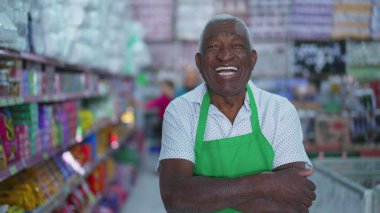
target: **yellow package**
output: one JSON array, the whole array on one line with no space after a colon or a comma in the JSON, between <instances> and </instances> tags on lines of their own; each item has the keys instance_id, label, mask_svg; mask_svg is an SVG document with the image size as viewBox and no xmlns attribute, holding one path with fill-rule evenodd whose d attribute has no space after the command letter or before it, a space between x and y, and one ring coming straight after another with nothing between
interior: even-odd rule
<instances>
[{"instance_id":1,"label":"yellow package","mask_svg":"<svg viewBox=\"0 0 380 213\"><path fill-rule=\"evenodd\" d=\"M3 147L3 144L1 140L1 136L0 139L0 169L2 169L6 168L7 164L7 160L5 151Z\"/></svg>"},{"instance_id":2,"label":"yellow package","mask_svg":"<svg viewBox=\"0 0 380 213\"><path fill-rule=\"evenodd\" d=\"M11 206L7 211L7 213L24 213L25 211L22 207L18 206Z\"/></svg>"}]
</instances>

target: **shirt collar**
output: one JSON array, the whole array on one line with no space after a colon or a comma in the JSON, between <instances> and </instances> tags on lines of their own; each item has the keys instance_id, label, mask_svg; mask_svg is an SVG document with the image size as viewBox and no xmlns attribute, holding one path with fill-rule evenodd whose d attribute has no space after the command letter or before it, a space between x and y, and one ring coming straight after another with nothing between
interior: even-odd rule
<instances>
[{"instance_id":1,"label":"shirt collar","mask_svg":"<svg viewBox=\"0 0 380 213\"><path fill-rule=\"evenodd\" d=\"M205 83L203 82L192 91L192 95L188 96L188 100L194 103L196 103L200 105L203 99L203 97L206 92L207 88ZM250 105L248 92L246 92L244 103L244 105L246 109L250 109ZM253 93L255 93L256 86L255 86L251 80L250 79L248 83L251 88Z\"/></svg>"}]
</instances>

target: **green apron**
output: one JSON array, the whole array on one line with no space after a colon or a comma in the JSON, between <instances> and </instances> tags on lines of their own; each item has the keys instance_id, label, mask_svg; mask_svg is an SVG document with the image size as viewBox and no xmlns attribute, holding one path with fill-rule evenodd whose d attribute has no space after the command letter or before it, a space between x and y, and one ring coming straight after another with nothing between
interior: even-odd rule
<instances>
[{"instance_id":1,"label":"green apron","mask_svg":"<svg viewBox=\"0 0 380 213\"><path fill-rule=\"evenodd\" d=\"M258 115L256 106L252 91L248 85L247 90L249 95L251 114L251 121L252 133L250 133L240 136L209 141L205 142L204 137L210 101L210 96L208 92L204 95L200 110L200 114L197 129L195 145L195 154L194 175L199 176L205 176L219 178L233 178L264 172L268 172L272 171L272 164L274 157L274 150L260 130ZM232 212L240 212L233 209L225 209L217 212L227 213Z\"/></svg>"}]
</instances>

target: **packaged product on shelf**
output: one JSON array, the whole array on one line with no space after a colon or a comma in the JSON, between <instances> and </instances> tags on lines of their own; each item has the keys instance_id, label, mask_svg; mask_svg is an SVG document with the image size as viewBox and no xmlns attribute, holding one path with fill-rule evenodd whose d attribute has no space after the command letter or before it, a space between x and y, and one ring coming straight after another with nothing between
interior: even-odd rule
<instances>
[{"instance_id":1,"label":"packaged product on shelf","mask_svg":"<svg viewBox=\"0 0 380 213\"><path fill-rule=\"evenodd\" d=\"M370 83L369 81L370 88L373 90L376 104L375 104L377 109L380 109L380 81L371 81Z\"/></svg>"},{"instance_id":2,"label":"packaged product on shelf","mask_svg":"<svg viewBox=\"0 0 380 213\"><path fill-rule=\"evenodd\" d=\"M9 109L3 108L4 109L0 109L0 135L2 142L4 150L6 154L7 163L9 164L18 161L20 157L19 154L19 146L16 139L12 115Z\"/></svg>"},{"instance_id":3,"label":"packaged product on shelf","mask_svg":"<svg viewBox=\"0 0 380 213\"><path fill-rule=\"evenodd\" d=\"M116 204L110 206L117 206L119 210L120 209L128 198L128 191L120 185L116 184L113 184L107 188L107 192L105 196L109 204L110 198L116 198ZM100 205L104 205L105 204L103 200L100 203ZM117 210L114 212L118 212Z\"/></svg>"},{"instance_id":4,"label":"packaged product on shelf","mask_svg":"<svg viewBox=\"0 0 380 213\"><path fill-rule=\"evenodd\" d=\"M82 166L85 164L83 154L82 154L80 145L75 145L77 146L74 146L70 148L70 152L71 154L78 163Z\"/></svg>"},{"instance_id":5,"label":"packaged product on shelf","mask_svg":"<svg viewBox=\"0 0 380 213\"><path fill-rule=\"evenodd\" d=\"M93 196L87 184L88 183L84 183L79 186L71 193L70 194L67 199L67 203L74 206L77 211L83 212L86 207L88 202L89 202L90 196Z\"/></svg>"},{"instance_id":6,"label":"packaged product on shelf","mask_svg":"<svg viewBox=\"0 0 380 213\"><path fill-rule=\"evenodd\" d=\"M321 1L315 0L304 2L306 1L296 0L290 6L289 29L289 33L292 38L298 39L321 40L325 40L330 38L332 29L333 19L333 0Z\"/></svg>"},{"instance_id":7,"label":"packaged product on shelf","mask_svg":"<svg viewBox=\"0 0 380 213\"><path fill-rule=\"evenodd\" d=\"M348 117L329 115L321 115L316 118L315 130L316 134L316 145L320 146L323 149L333 149L335 150L343 148L348 148L351 142L350 133L350 120Z\"/></svg>"},{"instance_id":8,"label":"packaged product on shelf","mask_svg":"<svg viewBox=\"0 0 380 213\"><path fill-rule=\"evenodd\" d=\"M159 41L170 41L173 37L173 28L174 4L174 0L158 1L159 2L149 1L133 0L131 5L134 12L134 18L142 23L146 32L144 36L146 40Z\"/></svg>"},{"instance_id":9,"label":"packaged product on shelf","mask_svg":"<svg viewBox=\"0 0 380 213\"><path fill-rule=\"evenodd\" d=\"M97 144L98 139L97 141L97 135L95 134L93 134L85 138L84 139L82 143L85 144L89 144L89 145L91 148L91 155L92 159L90 160L94 161L98 158L97 151L98 147L97 149L98 143Z\"/></svg>"},{"instance_id":10,"label":"packaged product on shelf","mask_svg":"<svg viewBox=\"0 0 380 213\"><path fill-rule=\"evenodd\" d=\"M53 120L53 109L51 105L39 105L39 124L41 136L41 144L44 150L45 149L49 149L51 146L52 148L51 139L51 131Z\"/></svg>"},{"instance_id":11,"label":"packaged product on shelf","mask_svg":"<svg viewBox=\"0 0 380 213\"><path fill-rule=\"evenodd\" d=\"M40 195L39 190L38 184L24 172L19 174L0 183L0 188L2 192L0 195L0 204L5 204L13 206L13 205L22 207L29 211L33 210L35 208L42 203L39 196Z\"/></svg>"},{"instance_id":12,"label":"packaged product on shelf","mask_svg":"<svg viewBox=\"0 0 380 213\"><path fill-rule=\"evenodd\" d=\"M1 141L1 136L0 139L0 170L6 168L7 164L6 152L5 152L2 140Z\"/></svg>"},{"instance_id":13,"label":"packaged product on shelf","mask_svg":"<svg viewBox=\"0 0 380 213\"><path fill-rule=\"evenodd\" d=\"M266 39L270 38L279 39L287 38L287 27L290 13L289 9L290 5L290 1L282 1L278 0L270 1L258 1L249 1L249 6L251 14L251 18L250 20L251 26L251 30L254 38L262 39Z\"/></svg>"},{"instance_id":14,"label":"packaged product on shelf","mask_svg":"<svg viewBox=\"0 0 380 213\"><path fill-rule=\"evenodd\" d=\"M11 208L10 206L6 212L7 213L23 213L25 212L24 208L23 208L19 206L11 206Z\"/></svg>"},{"instance_id":15,"label":"packaged product on shelf","mask_svg":"<svg viewBox=\"0 0 380 213\"><path fill-rule=\"evenodd\" d=\"M332 37L335 39L353 38L356 39L369 39L371 36L370 28L371 14L371 2L339 2L334 5L333 28L332 33Z\"/></svg>"},{"instance_id":16,"label":"packaged product on shelf","mask_svg":"<svg viewBox=\"0 0 380 213\"><path fill-rule=\"evenodd\" d=\"M41 92L42 86L41 88L42 82L42 74L41 69L39 66L35 65L33 65L27 73L28 73L28 80L27 78L29 85L28 83L29 88L28 88L30 97L31 96L37 96L42 95L42 90Z\"/></svg>"},{"instance_id":17,"label":"packaged product on shelf","mask_svg":"<svg viewBox=\"0 0 380 213\"><path fill-rule=\"evenodd\" d=\"M380 2L377 1L375 4L375 1L372 5L372 13L371 26L371 30L372 38L375 39L380 39Z\"/></svg>"},{"instance_id":18,"label":"packaged product on shelf","mask_svg":"<svg viewBox=\"0 0 380 213\"><path fill-rule=\"evenodd\" d=\"M81 122L80 124L83 132L89 131L92 126L93 126L94 122L94 115L91 110L81 109L79 113L80 121Z\"/></svg>"},{"instance_id":19,"label":"packaged product on shelf","mask_svg":"<svg viewBox=\"0 0 380 213\"><path fill-rule=\"evenodd\" d=\"M61 191L66 181L69 177L64 176L65 173L71 177L74 173L72 169L68 165L64 163L62 157L55 156L52 160L44 161L13 176L0 183L0 205L3 204L20 206L26 210L31 211L44 204L54 195Z\"/></svg>"},{"instance_id":20,"label":"packaged product on shelf","mask_svg":"<svg viewBox=\"0 0 380 213\"><path fill-rule=\"evenodd\" d=\"M56 84L55 75L55 71L54 67L48 66L47 66L42 74L42 79L41 90L42 94L46 95L49 94L53 95L57 94L57 90L55 84Z\"/></svg>"},{"instance_id":21,"label":"packaged product on shelf","mask_svg":"<svg viewBox=\"0 0 380 213\"><path fill-rule=\"evenodd\" d=\"M38 104L36 103L30 103L32 104L28 104L18 105L11 108L12 113L14 121L15 124L20 125L26 124L28 127L29 134L30 148L30 152L31 156L35 156L38 152L40 152L42 148L41 143L39 125L39 115Z\"/></svg>"},{"instance_id":22,"label":"packaged product on shelf","mask_svg":"<svg viewBox=\"0 0 380 213\"><path fill-rule=\"evenodd\" d=\"M213 1L208 0L206 1L201 1L202 3L200 5L200 1L178 1L176 6L177 14L175 25L176 29L175 28L176 38L183 40L197 40L204 25L206 24L207 20L211 18L214 14ZM196 10L198 15L195 17L193 14Z\"/></svg>"},{"instance_id":23,"label":"packaged product on shelf","mask_svg":"<svg viewBox=\"0 0 380 213\"><path fill-rule=\"evenodd\" d=\"M30 143L28 127L26 124L21 124L19 125L15 125L15 129L16 139L17 140L19 145L20 159L22 160L26 160L30 158Z\"/></svg>"},{"instance_id":24,"label":"packaged product on shelf","mask_svg":"<svg viewBox=\"0 0 380 213\"><path fill-rule=\"evenodd\" d=\"M66 180L67 180L75 174L75 172L72 167L67 164L63 159L62 156L58 155L54 157L53 156L53 160L58 169L64 178Z\"/></svg>"},{"instance_id":25,"label":"packaged product on shelf","mask_svg":"<svg viewBox=\"0 0 380 213\"><path fill-rule=\"evenodd\" d=\"M109 148L110 147L109 140L109 130L111 130L107 127L99 131L97 135L97 151L96 149L97 154L101 156L104 155Z\"/></svg>"},{"instance_id":26,"label":"packaged product on shelf","mask_svg":"<svg viewBox=\"0 0 380 213\"><path fill-rule=\"evenodd\" d=\"M345 43L342 41L294 41L294 56L293 73L302 76L322 76L322 74L342 74L346 72L346 52Z\"/></svg>"},{"instance_id":27,"label":"packaged product on shelf","mask_svg":"<svg viewBox=\"0 0 380 213\"><path fill-rule=\"evenodd\" d=\"M9 71L4 69L0 69L0 96L7 96L9 91Z\"/></svg>"},{"instance_id":28,"label":"packaged product on shelf","mask_svg":"<svg viewBox=\"0 0 380 213\"><path fill-rule=\"evenodd\" d=\"M106 167L106 176L107 182L109 182L115 179L116 177L116 172L117 170L115 161L111 158L107 158L105 161Z\"/></svg>"}]
</instances>

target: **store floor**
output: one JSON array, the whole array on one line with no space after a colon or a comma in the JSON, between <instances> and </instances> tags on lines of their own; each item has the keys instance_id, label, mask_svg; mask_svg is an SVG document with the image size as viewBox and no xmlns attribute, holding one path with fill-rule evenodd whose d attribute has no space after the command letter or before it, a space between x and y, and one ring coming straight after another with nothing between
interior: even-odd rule
<instances>
[{"instance_id":1,"label":"store floor","mask_svg":"<svg viewBox=\"0 0 380 213\"><path fill-rule=\"evenodd\" d=\"M165 209L161 200L159 188L159 180L158 176L155 172L155 169L158 158L158 154L146 154L143 164L138 174L137 181L130 193L130 196L127 201L121 213L166 213Z\"/></svg>"}]
</instances>

